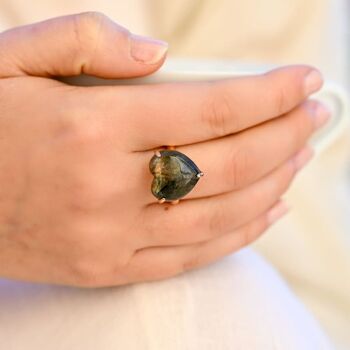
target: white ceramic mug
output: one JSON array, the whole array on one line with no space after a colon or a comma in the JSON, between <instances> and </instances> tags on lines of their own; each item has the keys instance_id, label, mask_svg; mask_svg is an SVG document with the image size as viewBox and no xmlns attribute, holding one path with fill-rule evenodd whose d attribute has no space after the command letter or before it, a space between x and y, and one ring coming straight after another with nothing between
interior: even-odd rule
<instances>
[{"instance_id":1,"label":"white ceramic mug","mask_svg":"<svg viewBox=\"0 0 350 350\"><path fill-rule=\"evenodd\" d=\"M106 80L88 76L84 76L72 77L63 79L66 83L85 86L96 85L148 84L181 81L189 81L210 80L261 73L273 68L273 66L263 65L251 65L243 64L231 61L226 61L175 59L169 59L159 71L149 76L143 78ZM311 142L318 152L324 149L340 136L341 133L346 129L347 119L349 116L349 108L347 96L344 90L333 82L326 82L321 91L315 94L314 97L320 100L328 106L332 112L332 117L326 126L320 129L313 137Z\"/></svg>"}]
</instances>

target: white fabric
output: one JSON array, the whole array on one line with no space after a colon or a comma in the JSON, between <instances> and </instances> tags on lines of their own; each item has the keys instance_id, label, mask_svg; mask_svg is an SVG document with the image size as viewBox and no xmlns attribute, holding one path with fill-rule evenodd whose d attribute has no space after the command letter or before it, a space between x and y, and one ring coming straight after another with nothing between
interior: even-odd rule
<instances>
[{"instance_id":1,"label":"white fabric","mask_svg":"<svg viewBox=\"0 0 350 350\"><path fill-rule=\"evenodd\" d=\"M5 281L0 283L0 348L8 350L66 349L103 350L119 349L132 350L200 350L268 350L272 349L291 350L320 350L331 349L327 340L314 321L273 269L261 258L249 249L245 249L210 266L161 282L145 283L100 290L82 290L69 288L32 285Z\"/></svg>"},{"instance_id":2,"label":"white fabric","mask_svg":"<svg viewBox=\"0 0 350 350\"><path fill-rule=\"evenodd\" d=\"M41 340L41 326L44 330L43 340L54 344L78 344L74 337L88 339L87 344L110 344L104 348L115 348L118 343L137 336L138 329L145 338L145 344L167 349L184 337L191 345L200 340L190 338L219 339L230 350L231 334L227 325L238 324L242 326L251 322L251 334L241 329L234 334L243 334L241 338L233 337L237 341L269 341L267 326L262 320L276 313L260 318L259 311L264 305L249 307L251 293L256 292L240 272L241 264L235 265L232 259L196 274L186 275L179 280L159 283L125 289L85 292L49 287L22 287L15 283L0 287L0 347L8 349L11 339L19 346L26 344L25 349L36 348ZM174 1L152 0L111 1L107 0L58 0L29 2L25 0L1 0L0 29L64 14L89 10L100 10L135 32L152 35L170 41L170 54L179 56L207 58L214 57L273 63L304 62L314 64L321 68L326 77L346 85L349 75L346 52L350 38L346 28L349 10L345 8L347 0L255 0L243 1L221 0L180 0ZM294 186L289 196L292 207L291 215L262 238L256 246L280 271L326 329L339 349L350 349L350 224L349 220L350 198L349 180L350 134L345 135L310 166ZM278 317L271 322L292 343L299 344L293 349L302 349L310 344L299 345L301 328L294 328ZM271 288L280 291L265 300L274 311L278 306L279 298L287 300L289 305L296 303L274 278L272 286L262 283L259 289ZM144 309L141 319L126 307L109 314L109 310L120 304L120 300L131 306L142 304ZM248 288L237 291L237 285L216 280L215 269L237 281ZM174 310L164 309L163 314L159 314L157 301L162 298L174 300ZM197 332L179 336L181 322L194 326ZM307 318L303 312L292 313L292 323L303 325ZM204 314L191 312L200 305L204 308L217 303L219 308ZM318 332L305 326L306 341ZM251 269L259 276L259 266L252 261ZM267 330L262 337L256 322L260 319L260 326ZM233 312L224 312L221 300L226 301L226 308ZM241 344L231 348L255 349ZM137 327L129 327L127 319L137 323ZM186 289L175 288L177 282ZM221 318L210 316L221 312ZM171 330L168 322L172 323L175 329ZM321 348L309 345L309 349ZM295 308L287 307L288 313ZM199 321L203 328L197 329ZM198 292L201 296L196 304ZM168 339L166 346L161 342Z\"/></svg>"}]
</instances>

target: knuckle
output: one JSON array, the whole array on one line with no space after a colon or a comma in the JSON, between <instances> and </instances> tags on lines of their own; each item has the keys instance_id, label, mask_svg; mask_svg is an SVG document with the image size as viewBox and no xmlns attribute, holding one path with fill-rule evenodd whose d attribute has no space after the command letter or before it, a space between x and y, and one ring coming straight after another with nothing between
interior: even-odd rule
<instances>
[{"instance_id":1,"label":"knuckle","mask_svg":"<svg viewBox=\"0 0 350 350\"><path fill-rule=\"evenodd\" d=\"M74 16L74 30L76 35L79 40L83 39L84 41L87 40L95 39L99 32L103 23L107 18L103 13L94 11L89 11L87 12L81 13Z\"/></svg>"},{"instance_id":2,"label":"knuckle","mask_svg":"<svg viewBox=\"0 0 350 350\"><path fill-rule=\"evenodd\" d=\"M225 136L229 133L235 132L238 128L237 116L234 115L232 107L232 103L230 103L230 95L227 86L222 82L209 82L208 85L208 92L203 105L202 118L202 122L205 126L209 128L209 132L214 138L219 137Z\"/></svg>"},{"instance_id":3,"label":"knuckle","mask_svg":"<svg viewBox=\"0 0 350 350\"><path fill-rule=\"evenodd\" d=\"M55 134L63 140L73 148L78 150L82 150L82 148L89 147L89 151L91 151L91 147L95 148L101 143L109 137L111 133L107 127L103 116L93 114L92 110L96 110L93 108L93 101L91 104L92 98L88 101L84 100L83 103L77 104L77 100L79 100L79 95L72 93L66 98L65 111L59 111L59 116L55 125L56 129Z\"/></svg>"},{"instance_id":4,"label":"knuckle","mask_svg":"<svg viewBox=\"0 0 350 350\"><path fill-rule=\"evenodd\" d=\"M57 143L57 155L60 160L61 164L58 164L58 169L65 177L58 180L60 184L64 184L68 198L72 206L83 209L94 208L100 205L118 190L123 190L123 184L113 181L112 176L116 165L109 161L110 154L104 150L107 148L103 142L103 131L98 131L99 126L94 127L95 123L73 123L70 121L59 126L59 130L55 131L59 139Z\"/></svg>"},{"instance_id":5,"label":"knuckle","mask_svg":"<svg viewBox=\"0 0 350 350\"><path fill-rule=\"evenodd\" d=\"M100 35L107 18L103 13L90 11L78 14L73 16L73 31L75 39L77 43L75 55L77 59L81 59L81 52L93 52L97 48Z\"/></svg>"},{"instance_id":6,"label":"knuckle","mask_svg":"<svg viewBox=\"0 0 350 350\"><path fill-rule=\"evenodd\" d=\"M104 13L97 11L86 11L81 13L76 15L76 16L78 19L87 21L94 24L99 24L101 21L106 19L107 17Z\"/></svg>"},{"instance_id":7,"label":"knuckle","mask_svg":"<svg viewBox=\"0 0 350 350\"><path fill-rule=\"evenodd\" d=\"M83 209L94 208L100 205L117 191L125 191L125 181L114 182L111 175L115 170L116 164L110 161L109 144L109 138L101 121L95 121L99 118L85 118L81 114L79 118L75 118L71 116L64 121L61 121L55 132L58 139L56 151L63 163L60 165L60 169L65 165L65 185L69 190L67 192L71 205Z\"/></svg>"}]
</instances>

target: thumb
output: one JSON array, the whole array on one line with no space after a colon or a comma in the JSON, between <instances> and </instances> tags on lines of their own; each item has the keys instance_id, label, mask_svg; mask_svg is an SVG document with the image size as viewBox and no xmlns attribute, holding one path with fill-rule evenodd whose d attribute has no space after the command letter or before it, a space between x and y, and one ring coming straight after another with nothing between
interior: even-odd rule
<instances>
[{"instance_id":1,"label":"thumb","mask_svg":"<svg viewBox=\"0 0 350 350\"><path fill-rule=\"evenodd\" d=\"M42 22L12 29L0 34L0 77L7 77L24 75L47 76L63 76L78 75L83 73L104 78L123 78L147 75L157 70L164 62L168 45L164 42L131 34L128 30L115 23L103 14L92 12L59 17Z\"/></svg>"}]
</instances>

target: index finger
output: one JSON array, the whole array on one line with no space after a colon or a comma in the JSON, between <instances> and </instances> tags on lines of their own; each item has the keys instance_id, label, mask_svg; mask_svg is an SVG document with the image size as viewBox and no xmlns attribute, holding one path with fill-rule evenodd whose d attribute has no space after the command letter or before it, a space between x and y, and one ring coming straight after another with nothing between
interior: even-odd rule
<instances>
[{"instance_id":1,"label":"index finger","mask_svg":"<svg viewBox=\"0 0 350 350\"><path fill-rule=\"evenodd\" d=\"M165 83L159 84L110 87L103 87L99 98L110 113L125 113L123 126L128 128L129 135L134 138L135 150L141 150L153 148L165 145L185 145L221 137L238 132L282 115L293 109L311 94L321 88L323 82L321 74L313 68L308 66L290 66L276 69L265 74L228 78L214 81L198 82Z\"/></svg>"}]
</instances>

